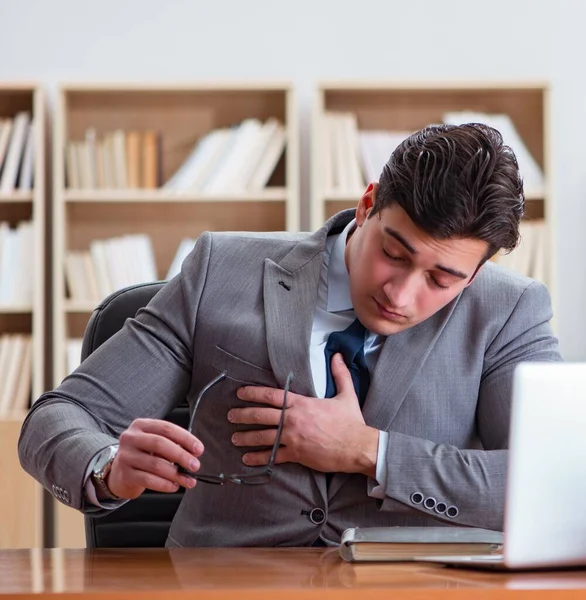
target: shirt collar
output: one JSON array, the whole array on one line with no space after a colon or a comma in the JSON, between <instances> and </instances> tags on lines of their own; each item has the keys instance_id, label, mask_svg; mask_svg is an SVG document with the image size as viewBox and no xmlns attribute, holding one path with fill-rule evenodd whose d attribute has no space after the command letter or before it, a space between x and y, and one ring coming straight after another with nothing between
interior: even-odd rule
<instances>
[{"instance_id":1,"label":"shirt collar","mask_svg":"<svg viewBox=\"0 0 586 600\"><path fill-rule=\"evenodd\" d=\"M349 233L355 226L356 221L354 218L336 238L331 253L328 267L327 310L330 312L336 312L354 309L353 308L350 292L350 280L345 261L345 250L347 238Z\"/></svg>"}]
</instances>

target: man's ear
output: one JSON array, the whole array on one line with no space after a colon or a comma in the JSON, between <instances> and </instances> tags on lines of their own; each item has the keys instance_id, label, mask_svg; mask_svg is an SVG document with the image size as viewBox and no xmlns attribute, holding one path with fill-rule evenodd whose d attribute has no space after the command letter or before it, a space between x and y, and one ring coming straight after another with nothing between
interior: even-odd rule
<instances>
[{"instance_id":1,"label":"man's ear","mask_svg":"<svg viewBox=\"0 0 586 600\"><path fill-rule=\"evenodd\" d=\"M378 184L374 182L371 182L363 194L358 204L356 214L356 218L358 226L362 225L370 213L371 209L373 208L378 188Z\"/></svg>"}]
</instances>

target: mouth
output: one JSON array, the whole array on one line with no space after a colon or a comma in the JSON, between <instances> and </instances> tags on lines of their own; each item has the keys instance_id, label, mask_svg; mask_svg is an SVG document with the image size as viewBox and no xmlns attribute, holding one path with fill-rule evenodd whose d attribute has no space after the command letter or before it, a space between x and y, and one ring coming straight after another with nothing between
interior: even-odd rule
<instances>
[{"instance_id":1,"label":"mouth","mask_svg":"<svg viewBox=\"0 0 586 600\"><path fill-rule=\"evenodd\" d=\"M395 311L391 309L385 307L375 299L374 299L378 309L382 316L387 319L392 320L407 320L407 316L401 313Z\"/></svg>"}]
</instances>

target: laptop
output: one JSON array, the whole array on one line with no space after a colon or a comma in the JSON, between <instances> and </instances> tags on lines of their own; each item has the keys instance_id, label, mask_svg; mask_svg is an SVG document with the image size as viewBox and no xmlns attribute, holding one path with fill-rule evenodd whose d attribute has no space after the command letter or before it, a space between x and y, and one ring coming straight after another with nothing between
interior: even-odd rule
<instances>
[{"instance_id":1,"label":"laptop","mask_svg":"<svg viewBox=\"0 0 586 600\"><path fill-rule=\"evenodd\" d=\"M514 371L509 447L509 457L504 524L504 543L502 555L424 557L419 560L437 562L452 566L504 570L526 570L586 566L586 363L562 363L529 362L519 364Z\"/></svg>"}]
</instances>

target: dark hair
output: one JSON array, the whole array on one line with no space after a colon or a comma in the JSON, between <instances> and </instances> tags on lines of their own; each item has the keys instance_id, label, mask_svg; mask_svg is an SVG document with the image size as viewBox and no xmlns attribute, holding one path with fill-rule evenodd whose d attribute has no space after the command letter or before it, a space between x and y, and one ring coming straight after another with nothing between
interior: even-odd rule
<instances>
[{"instance_id":1,"label":"dark hair","mask_svg":"<svg viewBox=\"0 0 586 600\"><path fill-rule=\"evenodd\" d=\"M523 214L525 201L522 182L516 158L511 148L505 145L500 132L484 124L471 123L462 125L435 125L427 127L405 139L394 151L382 171L373 209L370 216L395 203L401 206L416 225L436 239L446 239L454 237L479 239L488 242L488 250L483 262L501 249L513 250L519 242L519 224Z\"/></svg>"}]
</instances>

